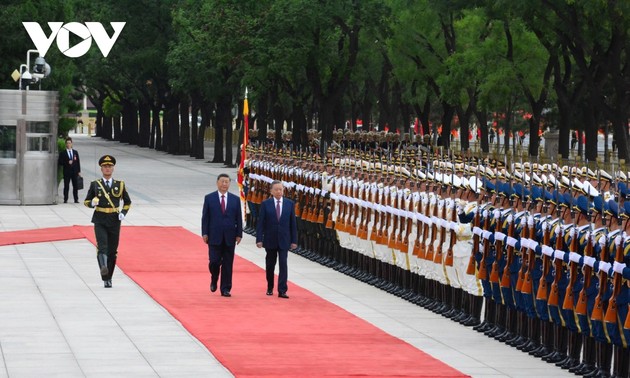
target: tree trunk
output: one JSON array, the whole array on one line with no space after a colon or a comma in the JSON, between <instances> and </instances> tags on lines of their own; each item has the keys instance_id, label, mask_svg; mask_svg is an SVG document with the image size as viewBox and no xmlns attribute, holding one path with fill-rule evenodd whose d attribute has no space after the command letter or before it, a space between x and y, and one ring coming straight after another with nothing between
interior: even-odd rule
<instances>
[{"instance_id":1,"label":"tree trunk","mask_svg":"<svg viewBox=\"0 0 630 378\"><path fill-rule=\"evenodd\" d=\"M161 121L160 113L161 109L161 104L158 104L152 107L152 114L151 125L152 123L149 145L150 148L154 148L157 150L163 150L162 143L162 134L163 136Z\"/></svg>"},{"instance_id":2,"label":"tree trunk","mask_svg":"<svg viewBox=\"0 0 630 378\"><path fill-rule=\"evenodd\" d=\"M196 119L191 116L189 112L190 103L188 95L183 95L179 105L180 112L180 116L179 116L181 123L179 143L178 153L188 155L190 151L190 122L196 123Z\"/></svg>"},{"instance_id":3,"label":"tree trunk","mask_svg":"<svg viewBox=\"0 0 630 378\"><path fill-rule=\"evenodd\" d=\"M199 126L198 122L200 109L200 100L197 93L193 93L191 96L191 115L192 119L191 130L191 140L190 157L197 157L197 150L199 146L198 140L199 134L198 130Z\"/></svg>"},{"instance_id":4,"label":"tree trunk","mask_svg":"<svg viewBox=\"0 0 630 378\"><path fill-rule=\"evenodd\" d=\"M175 155L178 154L179 142L179 98L173 95L172 94L165 104L163 125L164 123L164 147L167 153Z\"/></svg>"},{"instance_id":5,"label":"tree trunk","mask_svg":"<svg viewBox=\"0 0 630 378\"><path fill-rule=\"evenodd\" d=\"M480 146L482 152L487 154L489 151L488 130L487 121L488 123L487 112L484 110L475 110L475 116L479 124L479 129L481 133L479 142Z\"/></svg>"},{"instance_id":6,"label":"tree trunk","mask_svg":"<svg viewBox=\"0 0 630 378\"><path fill-rule=\"evenodd\" d=\"M443 110L441 121L442 123L442 145L447 152L450 148L451 128L452 119L455 112L455 108L451 105L444 101L441 102Z\"/></svg>"},{"instance_id":7,"label":"tree trunk","mask_svg":"<svg viewBox=\"0 0 630 378\"><path fill-rule=\"evenodd\" d=\"M138 146L143 147L149 147L149 142L151 130L150 115L150 108L149 104L142 100L139 104L139 125Z\"/></svg>"},{"instance_id":8,"label":"tree trunk","mask_svg":"<svg viewBox=\"0 0 630 378\"><path fill-rule=\"evenodd\" d=\"M112 117L113 125L113 140L118 141L120 141L122 132L121 125L121 116L120 114L116 114L116 115Z\"/></svg>"},{"instance_id":9,"label":"tree trunk","mask_svg":"<svg viewBox=\"0 0 630 378\"><path fill-rule=\"evenodd\" d=\"M113 140L112 136L113 132L112 121L113 123L112 117L107 116L103 116L102 123L102 133L103 131L102 137L106 139L107 140Z\"/></svg>"},{"instance_id":10,"label":"tree trunk","mask_svg":"<svg viewBox=\"0 0 630 378\"><path fill-rule=\"evenodd\" d=\"M213 126L214 126L215 132L214 155L212 161L214 163L224 163L224 132L226 128L225 121L225 115L226 107L223 102L222 98L219 98L216 104L215 122ZM229 110L229 104L228 106L228 112Z\"/></svg>"},{"instance_id":11,"label":"tree trunk","mask_svg":"<svg viewBox=\"0 0 630 378\"><path fill-rule=\"evenodd\" d=\"M306 118L304 112L304 108L303 104L299 103L294 103L292 115L293 131L292 138L293 136L293 146L296 151L306 147L306 137L307 139L306 130Z\"/></svg>"},{"instance_id":12,"label":"tree trunk","mask_svg":"<svg viewBox=\"0 0 630 378\"><path fill-rule=\"evenodd\" d=\"M268 118L268 92L264 91L258 99L258 103L256 117L256 122L258 129L258 139L262 147L267 145Z\"/></svg>"}]
</instances>

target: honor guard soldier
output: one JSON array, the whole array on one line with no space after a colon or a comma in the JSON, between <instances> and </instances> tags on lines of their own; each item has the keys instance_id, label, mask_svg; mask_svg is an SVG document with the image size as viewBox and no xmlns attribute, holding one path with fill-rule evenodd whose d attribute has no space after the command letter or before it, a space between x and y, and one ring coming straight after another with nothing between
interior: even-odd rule
<instances>
[{"instance_id":1,"label":"honor guard soldier","mask_svg":"<svg viewBox=\"0 0 630 378\"><path fill-rule=\"evenodd\" d=\"M97 244L97 259L102 279L106 288L112 288L112 276L116 265L117 253L119 242L121 223L128 212L131 205L131 201L124 182L120 180L116 180L112 177L116 160L112 155L104 155L99 160L103 178L91 182L87 195L84 201L84 205L95 209L92 218Z\"/></svg>"}]
</instances>

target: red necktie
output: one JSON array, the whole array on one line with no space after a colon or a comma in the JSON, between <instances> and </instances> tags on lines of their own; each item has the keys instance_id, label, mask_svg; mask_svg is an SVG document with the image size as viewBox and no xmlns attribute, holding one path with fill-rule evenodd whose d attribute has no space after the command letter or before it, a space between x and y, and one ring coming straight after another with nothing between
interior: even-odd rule
<instances>
[{"instance_id":1,"label":"red necktie","mask_svg":"<svg viewBox=\"0 0 630 378\"><path fill-rule=\"evenodd\" d=\"M277 220L279 221L281 213L280 208L280 202L278 199L276 206L276 210Z\"/></svg>"},{"instance_id":2,"label":"red necktie","mask_svg":"<svg viewBox=\"0 0 630 378\"><path fill-rule=\"evenodd\" d=\"M221 209L223 214L225 214L226 209L225 202L225 195L222 195L221 198Z\"/></svg>"}]
</instances>

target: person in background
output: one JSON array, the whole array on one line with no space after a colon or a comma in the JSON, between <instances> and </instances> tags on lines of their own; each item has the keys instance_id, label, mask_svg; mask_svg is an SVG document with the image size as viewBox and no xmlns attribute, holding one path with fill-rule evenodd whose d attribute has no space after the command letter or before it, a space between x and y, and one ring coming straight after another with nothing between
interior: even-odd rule
<instances>
[{"instance_id":1,"label":"person in background","mask_svg":"<svg viewBox=\"0 0 630 378\"><path fill-rule=\"evenodd\" d=\"M67 203L69 195L69 184L72 183L74 202L78 204L78 179L81 175L81 171L79 154L77 150L73 149L73 143L72 138L68 137L65 139L66 149L62 151L60 151L58 159L58 165L63 167L63 175L64 187L63 189L64 203Z\"/></svg>"}]
</instances>

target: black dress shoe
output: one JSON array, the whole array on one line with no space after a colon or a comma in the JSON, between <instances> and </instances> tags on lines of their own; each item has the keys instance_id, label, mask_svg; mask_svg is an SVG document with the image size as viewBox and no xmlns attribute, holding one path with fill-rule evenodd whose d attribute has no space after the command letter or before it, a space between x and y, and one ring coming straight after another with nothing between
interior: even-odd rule
<instances>
[{"instance_id":1,"label":"black dress shoe","mask_svg":"<svg viewBox=\"0 0 630 378\"><path fill-rule=\"evenodd\" d=\"M271 290L267 290L266 295L269 296L273 295L273 291Z\"/></svg>"},{"instance_id":2,"label":"black dress shoe","mask_svg":"<svg viewBox=\"0 0 630 378\"><path fill-rule=\"evenodd\" d=\"M108 280L104 281L104 287L107 288L111 288L112 286L112 282L111 280Z\"/></svg>"},{"instance_id":3,"label":"black dress shoe","mask_svg":"<svg viewBox=\"0 0 630 378\"><path fill-rule=\"evenodd\" d=\"M279 293L278 296L279 298L283 298L287 299L290 297L285 293Z\"/></svg>"},{"instance_id":4,"label":"black dress shoe","mask_svg":"<svg viewBox=\"0 0 630 378\"><path fill-rule=\"evenodd\" d=\"M210 287L210 291L213 292L215 292L217 289L217 284L215 283L211 283Z\"/></svg>"},{"instance_id":5,"label":"black dress shoe","mask_svg":"<svg viewBox=\"0 0 630 378\"><path fill-rule=\"evenodd\" d=\"M79 201L77 200L75 200L74 203L79 203Z\"/></svg>"},{"instance_id":6,"label":"black dress shoe","mask_svg":"<svg viewBox=\"0 0 630 378\"><path fill-rule=\"evenodd\" d=\"M221 296L226 297L231 297L231 295L229 291L225 291L221 293Z\"/></svg>"}]
</instances>

